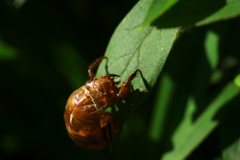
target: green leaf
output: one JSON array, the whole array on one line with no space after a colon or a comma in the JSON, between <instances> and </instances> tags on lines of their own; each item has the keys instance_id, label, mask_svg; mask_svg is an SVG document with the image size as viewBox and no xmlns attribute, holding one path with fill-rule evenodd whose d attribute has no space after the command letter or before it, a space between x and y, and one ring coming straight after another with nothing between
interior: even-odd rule
<instances>
[{"instance_id":1,"label":"green leaf","mask_svg":"<svg viewBox=\"0 0 240 160\"><path fill-rule=\"evenodd\" d=\"M205 45L206 55L209 63L212 69L215 69L216 68L218 63L219 57L218 52L219 54L218 48L219 38L218 34L213 32L214 31L208 31L207 35L206 36Z\"/></svg>"},{"instance_id":2,"label":"green leaf","mask_svg":"<svg viewBox=\"0 0 240 160\"><path fill-rule=\"evenodd\" d=\"M226 149L223 151L223 159L226 160L239 160L240 158L240 139L238 139Z\"/></svg>"},{"instance_id":3,"label":"green leaf","mask_svg":"<svg viewBox=\"0 0 240 160\"><path fill-rule=\"evenodd\" d=\"M240 86L240 74L239 74L234 78L234 82L236 86L237 85L239 88Z\"/></svg>"},{"instance_id":4,"label":"green leaf","mask_svg":"<svg viewBox=\"0 0 240 160\"><path fill-rule=\"evenodd\" d=\"M15 59L14 60L18 58L19 54L19 51L12 46L11 46L8 44L7 44L0 40L0 60L11 60Z\"/></svg>"},{"instance_id":5,"label":"green leaf","mask_svg":"<svg viewBox=\"0 0 240 160\"><path fill-rule=\"evenodd\" d=\"M141 102L155 84L167 58L177 34L178 28L163 29L159 29L155 27L148 27L141 29L138 28L142 23L147 11L150 1L144 0L137 3L136 5L121 22L115 31L110 41L105 54L108 58L107 62L100 65L96 76L100 76L108 73L120 75L122 82L126 80L136 69L140 69L141 73L136 76L132 82L133 84L134 92L128 96L123 107L118 107L122 104L117 105L119 110L115 116L118 120L119 123L123 123L128 116ZM106 65L107 63L107 71L106 69Z\"/></svg>"},{"instance_id":6,"label":"green leaf","mask_svg":"<svg viewBox=\"0 0 240 160\"><path fill-rule=\"evenodd\" d=\"M178 127L173 135L172 139L174 146L174 150L170 151L165 154L164 155L162 159L165 160L180 160L184 159L194 150L219 123L217 120L213 120L213 119L216 114L224 105L230 101L239 94L239 88L237 87L232 83L229 83L223 90L216 98L196 120L197 121L193 121L193 114L197 107L195 101L192 97L189 97L189 100L187 106L187 110L186 110L184 118L180 124L180 126Z\"/></svg>"},{"instance_id":7,"label":"green leaf","mask_svg":"<svg viewBox=\"0 0 240 160\"><path fill-rule=\"evenodd\" d=\"M240 0L228 1L226 2L221 0L217 1L213 0L192 1L190 4L188 0L182 0L168 10L163 14L156 19L153 23L155 25L162 28L168 27L187 26L195 25L197 26L204 25L222 20L225 20L236 17L240 15Z\"/></svg>"},{"instance_id":8,"label":"green leaf","mask_svg":"<svg viewBox=\"0 0 240 160\"><path fill-rule=\"evenodd\" d=\"M238 0L234 0L236 1L228 1L227 4L220 9L215 12L209 16L208 16L202 20L196 23L196 26L204 25L215 22L222 20L226 20L230 18L234 18L240 15L240 1Z\"/></svg>"},{"instance_id":9,"label":"green leaf","mask_svg":"<svg viewBox=\"0 0 240 160\"><path fill-rule=\"evenodd\" d=\"M152 0L152 2L148 9L148 11L144 19L142 26L145 27L149 25L160 16L163 14L174 5L180 0Z\"/></svg>"},{"instance_id":10,"label":"green leaf","mask_svg":"<svg viewBox=\"0 0 240 160\"><path fill-rule=\"evenodd\" d=\"M148 135L150 140L155 142L159 142L163 137L164 129L164 125L166 122L166 118L169 105L170 101L171 102L174 97L173 96L174 88L176 87L174 84L173 80L167 74L163 74L161 80L158 90L159 93L157 95L155 105L152 116L151 117L152 119L150 124L149 131Z\"/></svg>"}]
</instances>

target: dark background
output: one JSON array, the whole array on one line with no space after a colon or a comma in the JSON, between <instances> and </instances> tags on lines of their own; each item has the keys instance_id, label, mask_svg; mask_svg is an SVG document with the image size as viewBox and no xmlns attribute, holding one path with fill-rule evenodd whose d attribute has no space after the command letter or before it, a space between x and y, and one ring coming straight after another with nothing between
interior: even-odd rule
<instances>
[{"instance_id":1,"label":"dark background","mask_svg":"<svg viewBox=\"0 0 240 160\"><path fill-rule=\"evenodd\" d=\"M134 5L137 1L120 0L118 1L106 0L102 1L86 0L70 0L66 1L52 0L43 0L27 1L21 7L17 7L11 0L0 1L0 40L1 44L0 57L0 124L1 128L0 137L0 159L88 159L99 158L109 159L111 155L107 149L103 151L95 152L91 152L85 151L76 146L70 139L66 133L65 127L63 119L63 114L66 101L71 92L82 85L88 79L87 72L87 66L97 58L103 55L107 46L109 40L114 30L123 18Z\"/></svg>"}]
</instances>

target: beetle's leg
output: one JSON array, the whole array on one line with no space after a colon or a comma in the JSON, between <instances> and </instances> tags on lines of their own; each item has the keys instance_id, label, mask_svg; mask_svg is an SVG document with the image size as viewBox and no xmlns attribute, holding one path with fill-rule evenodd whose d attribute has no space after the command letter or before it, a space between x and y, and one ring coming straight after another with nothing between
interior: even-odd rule
<instances>
[{"instance_id":1,"label":"beetle's leg","mask_svg":"<svg viewBox=\"0 0 240 160\"><path fill-rule=\"evenodd\" d=\"M119 75L113 74L109 74L101 76L104 77L102 78L107 77L113 80L114 80L115 77L121 77ZM121 82L119 81L115 81L117 82L113 81L113 85L117 85Z\"/></svg>"},{"instance_id":2,"label":"beetle's leg","mask_svg":"<svg viewBox=\"0 0 240 160\"><path fill-rule=\"evenodd\" d=\"M136 71L130 75L128 79L124 82L123 82L118 94L118 98L121 99L127 96L131 88L131 82L135 76L136 76L137 72L141 72L140 69L136 69L138 70L134 70Z\"/></svg>"},{"instance_id":3,"label":"beetle's leg","mask_svg":"<svg viewBox=\"0 0 240 160\"><path fill-rule=\"evenodd\" d=\"M110 114L106 112L105 111L103 115L102 113L102 116L100 120L100 127L102 128L109 124L110 123L114 122L113 121L113 119L111 115L112 114Z\"/></svg>"},{"instance_id":4,"label":"beetle's leg","mask_svg":"<svg viewBox=\"0 0 240 160\"><path fill-rule=\"evenodd\" d=\"M88 74L90 78L90 80L93 80L95 76L95 73L93 71L100 63L103 59L108 58L104 56L103 56L99 58L92 63L88 68Z\"/></svg>"},{"instance_id":5,"label":"beetle's leg","mask_svg":"<svg viewBox=\"0 0 240 160\"><path fill-rule=\"evenodd\" d=\"M121 131L119 129L119 132L116 128L114 120L111 114L107 112L105 112L102 116L100 120L100 127L102 128L108 125L109 124L110 124L112 133L117 137L119 134L120 136Z\"/></svg>"}]
</instances>

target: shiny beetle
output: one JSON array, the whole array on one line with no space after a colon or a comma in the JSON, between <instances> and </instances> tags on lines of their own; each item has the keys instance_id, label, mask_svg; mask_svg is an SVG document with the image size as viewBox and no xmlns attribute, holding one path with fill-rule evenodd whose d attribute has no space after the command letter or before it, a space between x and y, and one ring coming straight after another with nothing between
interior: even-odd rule
<instances>
[{"instance_id":1,"label":"shiny beetle","mask_svg":"<svg viewBox=\"0 0 240 160\"><path fill-rule=\"evenodd\" d=\"M89 66L88 73L90 78L85 85L79 88L72 93L69 98L66 105L64 116L67 131L71 139L78 145L85 149L92 150L100 150L111 144L111 138L112 134L118 136L120 132L115 129L115 124L113 118L110 113L105 112L106 108L113 106L116 102L126 97L131 89L131 82L139 70L138 68L125 82L123 82L121 87L117 89L116 85L120 83L114 81L114 77L119 77L118 75L112 74L103 75L101 78L96 78L93 71L105 57L101 57Z\"/></svg>"}]
</instances>

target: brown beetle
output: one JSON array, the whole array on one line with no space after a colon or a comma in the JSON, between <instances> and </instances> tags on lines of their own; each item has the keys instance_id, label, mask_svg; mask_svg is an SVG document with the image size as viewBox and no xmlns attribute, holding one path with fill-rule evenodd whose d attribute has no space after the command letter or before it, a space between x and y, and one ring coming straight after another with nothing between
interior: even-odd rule
<instances>
[{"instance_id":1,"label":"brown beetle","mask_svg":"<svg viewBox=\"0 0 240 160\"><path fill-rule=\"evenodd\" d=\"M69 98L66 105L64 116L64 118L68 134L74 142L83 148L90 150L100 150L111 144L111 134L117 136L120 132L115 129L115 124L113 119L110 113L105 112L106 108L113 106L116 102L122 99L127 96L130 90L131 86L131 80L135 77L137 72L141 70L138 69L124 82L120 88L117 88L116 85L120 83L114 81L114 77L119 76L114 74L109 74L105 75L100 78L96 78L94 72L93 74L93 69L97 67L102 60L107 57L101 57L89 66L88 73L90 78L85 85L79 88L72 93Z\"/></svg>"}]
</instances>

